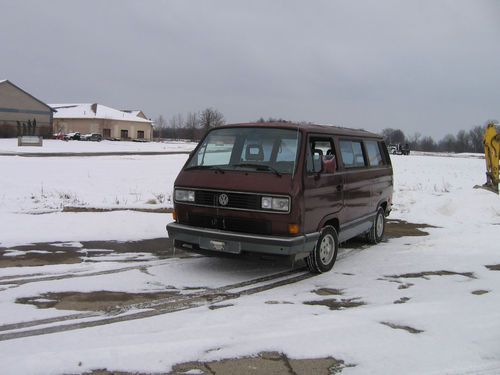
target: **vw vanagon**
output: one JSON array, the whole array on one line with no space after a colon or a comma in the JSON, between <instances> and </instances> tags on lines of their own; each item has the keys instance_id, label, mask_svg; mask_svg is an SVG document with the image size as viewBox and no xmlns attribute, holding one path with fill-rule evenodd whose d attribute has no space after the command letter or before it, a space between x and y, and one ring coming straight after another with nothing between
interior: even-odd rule
<instances>
[{"instance_id":1,"label":"vw vanagon","mask_svg":"<svg viewBox=\"0 0 500 375\"><path fill-rule=\"evenodd\" d=\"M282 255L304 260L312 273L328 272L334 265L340 243L357 236L362 236L372 243L381 242L385 228L385 218L392 209L393 175L390 158L382 137L366 131L332 126L286 123L251 123L227 125L215 128L208 132L193 151L176 179L174 189L174 222L167 225L168 234L176 248L210 255L255 253Z\"/></svg>"}]
</instances>

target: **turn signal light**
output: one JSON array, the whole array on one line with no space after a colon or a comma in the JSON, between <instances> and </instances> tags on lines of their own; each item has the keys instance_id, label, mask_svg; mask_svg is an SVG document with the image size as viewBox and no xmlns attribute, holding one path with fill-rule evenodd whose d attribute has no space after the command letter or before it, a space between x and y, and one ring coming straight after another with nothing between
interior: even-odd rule
<instances>
[{"instance_id":1,"label":"turn signal light","mask_svg":"<svg viewBox=\"0 0 500 375\"><path fill-rule=\"evenodd\" d=\"M289 234L298 234L300 229L298 224L288 224L288 230Z\"/></svg>"},{"instance_id":2,"label":"turn signal light","mask_svg":"<svg viewBox=\"0 0 500 375\"><path fill-rule=\"evenodd\" d=\"M177 222L177 214L175 210L172 211L172 216L173 220Z\"/></svg>"}]
</instances>

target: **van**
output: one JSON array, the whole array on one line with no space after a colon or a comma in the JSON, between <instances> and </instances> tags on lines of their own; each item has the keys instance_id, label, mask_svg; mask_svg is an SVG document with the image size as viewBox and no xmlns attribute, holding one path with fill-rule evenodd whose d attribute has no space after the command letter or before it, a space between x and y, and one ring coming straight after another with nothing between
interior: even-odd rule
<instances>
[{"instance_id":1,"label":"van","mask_svg":"<svg viewBox=\"0 0 500 375\"><path fill-rule=\"evenodd\" d=\"M174 248L210 255L257 253L288 256L295 260L304 259L311 273L328 272L335 263L339 244L354 237L363 236L370 244L382 241L385 228L385 217L390 213L392 205L393 175L389 154L381 136L362 130L307 124L281 123L251 123L220 126L209 131L190 155L174 183L174 221L166 226Z\"/></svg>"}]
</instances>

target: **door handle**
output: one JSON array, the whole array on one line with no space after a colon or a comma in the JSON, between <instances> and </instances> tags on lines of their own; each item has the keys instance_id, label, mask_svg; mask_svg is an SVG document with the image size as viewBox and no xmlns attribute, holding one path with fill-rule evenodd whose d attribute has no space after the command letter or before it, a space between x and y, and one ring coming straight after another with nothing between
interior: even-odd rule
<instances>
[{"instance_id":1,"label":"door handle","mask_svg":"<svg viewBox=\"0 0 500 375\"><path fill-rule=\"evenodd\" d=\"M336 187L336 191L339 192L341 192L343 188L343 185L337 185Z\"/></svg>"}]
</instances>

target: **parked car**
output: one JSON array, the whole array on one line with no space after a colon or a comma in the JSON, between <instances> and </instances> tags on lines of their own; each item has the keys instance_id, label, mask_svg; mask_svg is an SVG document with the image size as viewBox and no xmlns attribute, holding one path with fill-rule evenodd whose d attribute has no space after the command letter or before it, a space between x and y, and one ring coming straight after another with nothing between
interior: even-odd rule
<instances>
[{"instance_id":1,"label":"parked car","mask_svg":"<svg viewBox=\"0 0 500 375\"><path fill-rule=\"evenodd\" d=\"M58 133L54 133L52 137L52 139L54 139L63 140L65 136L64 133L60 132Z\"/></svg>"},{"instance_id":2,"label":"parked car","mask_svg":"<svg viewBox=\"0 0 500 375\"><path fill-rule=\"evenodd\" d=\"M64 140L80 140L81 134L78 132L70 132L72 133L68 133L64 136Z\"/></svg>"},{"instance_id":3,"label":"parked car","mask_svg":"<svg viewBox=\"0 0 500 375\"><path fill-rule=\"evenodd\" d=\"M363 234L369 243L377 243L382 240L385 229L385 218L392 209L393 175L390 157L382 137L366 131L327 126L286 123L230 125L216 128L209 131L190 155L174 184L174 222L167 225L168 234L176 248L208 255L240 254L251 253L281 255L290 257L294 260L304 259L310 271L316 273L329 271L335 264L339 243Z\"/></svg>"},{"instance_id":4,"label":"parked car","mask_svg":"<svg viewBox=\"0 0 500 375\"><path fill-rule=\"evenodd\" d=\"M80 139L86 141L95 141L100 142L102 139L102 135L97 133L91 133L82 135Z\"/></svg>"}]
</instances>

